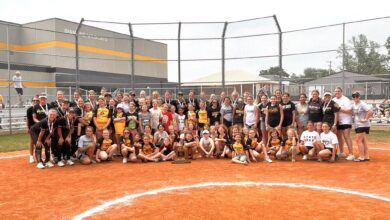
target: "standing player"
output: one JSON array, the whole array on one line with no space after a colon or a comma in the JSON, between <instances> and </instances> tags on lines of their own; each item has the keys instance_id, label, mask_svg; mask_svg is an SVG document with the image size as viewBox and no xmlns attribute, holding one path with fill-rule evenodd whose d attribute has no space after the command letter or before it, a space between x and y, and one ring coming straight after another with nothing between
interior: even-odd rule
<instances>
[{"instance_id":1,"label":"standing player","mask_svg":"<svg viewBox=\"0 0 390 220\"><path fill-rule=\"evenodd\" d=\"M242 128L244 123L244 112L245 104L243 99L242 98L238 98L235 105L231 105L233 106L232 117L232 125L236 125Z\"/></svg>"},{"instance_id":2,"label":"standing player","mask_svg":"<svg viewBox=\"0 0 390 220\"><path fill-rule=\"evenodd\" d=\"M280 134L281 130L282 124L284 118L283 107L278 103L276 99L277 97L274 95L272 95L270 99L270 101L267 106L266 117L266 127L267 131L271 131L272 129L276 129Z\"/></svg>"},{"instance_id":3,"label":"standing player","mask_svg":"<svg viewBox=\"0 0 390 220\"><path fill-rule=\"evenodd\" d=\"M194 110L196 111L199 110L199 104L198 100L194 97L195 95L194 91L190 90L189 94L188 95L188 99L186 101L187 105L192 104L194 106Z\"/></svg>"},{"instance_id":4,"label":"standing player","mask_svg":"<svg viewBox=\"0 0 390 220\"><path fill-rule=\"evenodd\" d=\"M283 108L283 118L281 134L284 139L287 136L286 133L289 128L295 128L296 124L295 125L296 119L296 114L295 105L294 103L290 101L290 94L288 93L284 93L282 97L282 101L281 105Z\"/></svg>"},{"instance_id":5,"label":"standing player","mask_svg":"<svg viewBox=\"0 0 390 220\"><path fill-rule=\"evenodd\" d=\"M27 109L26 118L26 122L27 132L29 135L29 153L30 151L29 161L30 163L34 163L35 161L33 154L34 150L34 144L30 131L31 127L35 124L35 121L33 119L33 110L35 105L39 104L39 100L38 95L35 95L32 100L32 102L31 106Z\"/></svg>"},{"instance_id":6,"label":"standing player","mask_svg":"<svg viewBox=\"0 0 390 220\"><path fill-rule=\"evenodd\" d=\"M179 91L181 92L178 92L178 98L176 102L177 104L177 109L182 108L183 108L185 116L186 114L188 109L187 108L187 104L185 99L184 98L183 92Z\"/></svg>"},{"instance_id":7,"label":"standing player","mask_svg":"<svg viewBox=\"0 0 390 220\"><path fill-rule=\"evenodd\" d=\"M368 153L368 147L367 143L366 134L369 134L370 127L371 125L369 120L373 113L372 108L364 102L360 100L360 96L359 92L353 92L352 97L354 102L353 107L353 112L355 124L356 140L358 147L359 153L359 157L354 160L355 162L359 162L366 161L370 160Z\"/></svg>"},{"instance_id":8,"label":"standing player","mask_svg":"<svg viewBox=\"0 0 390 220\"><path fill-rule=\"evenodd\" d=\"M223 102L221 105L220 111L221 115L221 125L225 125L228 129L232 124L233 118L233 108L231 104L231 101L229 97L225 97L223 100ZM224 93L221 93L221 97L222 96Z\"/></svg>"},{"instance_id":9,"label":"standing player","mask_svg":"<svg viewBox=\"0 0 390 220\"><path fill-rule=\"evenodd\" d=\"M210 123L210 114L206 107L206 103L203 101L201 101L200 104L200 109L197 111L196 116L198 120L198 128L199 132L202 132L204 130L204 126L209 125Z\"/></svg>"},{"instance_id":10,"label":"standing player","mask_svg":"<svg viewBox=\"0 0 390 220\"><path fill-rule=\"evenodd\" d=\"M256 131L259 118L259 112L257 106L252 102L254 101L252 96L250 94L247 98L247 105L245 105L244 112L244 123L246 127L255 129Z\"/></svg>"},{"instance_id":11,"label":"standing player","mask_svg":"<svg viewBox=\"0 0 390 220\"><path fill-rule=\"evenodd\" d=\"M52 107L52 108L56 108L61 107L64 100L64 92L60 90L58 90L56 94L56 100L50 103Z\"/></svg>"},{"instance_id":12,"label":"standing player","mask_svg":"<svg viewBox=\"0 0 390 220\"><path fill-rule=\"evenodd\" d=\"M124 111L123 109L123 105L122 103L117 105L116 110L113 116L113 120L115 133L115 144L116 142L119 146L120 140L120 136L122 135L126 125L127 115Z\"/></svg>"},{"instance_id":13,"label":"standing player","mask_svg":"<svg viewBox=\"0 0 390 220\"><path fill-rule=\"evenodd\" d=\"M306 102L307 97L306 94L302 93L303 94L300 94L299 102L296 106L297 116L297 121L298 135L300 136L305 129L306 129L309 118L308 109L308 105Z\"/></svg>"},{"instance_id":14,"label":"standing player","mask_svg":"<svg viewBox=\"0 0 390 220\"><path fill-rule=\"evenodd\" d=\"M104 129L108 129L109 125L110 125L112 116L111 115L109 109L106 108L105 102L103 97L99 97L98 101L99 105L94 114L93 122L96 127L96 138L99 139L102 137L102 132Z\"/></svg>"},{"instance_id":15,"label":"standing player","mask_svg":"<svg viewBox=\"0 0 390 220\"><path fill-rule=\"evenodd\" d=\"M321 109L322 101L319 96L319 91L317 90L313 90L311 94L312 94L312 96L308 103L308 110L309 120L313 122L314 124L314 126L318 133L319 132L320 132L322 124L323 115L323 111Z\"/></svg>"},{"instance_id":16,"label":"standing player","mask_svg":"<svg viewBox=\"0 0 390 220\"><path fill-rule=\"evenodd\" d=\"M340 109L337 103L334 102L331 97L331 93L330 92L326 92L325 91L322 105L323 117L323 122L326 122L332 125L332 130L335 134L337 131L337 123L339 114L338 113Z\"/></svg>"},{"instance_id":17,"label":"standing player","mask_svg":"<svg viewBox=\"0 0 390 220\"><path fill-rule=\"evenodd\" d=\"M266 145L268 142L268 137L266 127L266 119L267 109L268 99L267 95L262 95L260 98L260 102L257 106L259 110L259 117L258 130L258 134L261 134L262 142Z\"/></svg>"},{"instance_id":18,"label":"standing player","mask_svg":"<svg viewBox=\"0 0 390 220\"><path fill-rule=\"evenodd\" d=\"M96 110L98 106L97 107L96 94L94 90L89 90L88 93L88 101L91 103L93 110ZM104 101L104 97L102 95L102 97Z\"/></svg>"},{"instance_id":19,"label":"standing player","mask_svg":"<svg viewBox=\"0 0 390 220\"><path fill-rule=\"evenodd\" d=\"M210 104L211 106L209 107L210 117L210 125L215 125L216 121L218 123L220 123L221 115L218 100L216 99L212 99L214 100L210 100Z\"/></svg>"},{"instance_id":20,"label":"standing player","mask_svg":"<svg viewBox=\"0 0 390 220\"><path fill-rule=\"evenodd\" d=\"M337 131L337 138L338 138L340 154L339 155L340 157L344 157L344 143L346 142L348 149L349 154L346 159L350 161L354 160L352 141L350 132L352 127L352 105L351 101L347 97L343 95L342 90L339 86L334 90L335 96L333 99L338 105L340 108L338 120Z\"/></svg>"},{"instance_id":21,"label":"standing player","mask_svg":"<svg viewBox=\"0 0 390 220\"><path fill-rule=\"evenodd\" d=\"M129 106L129 113L128 111L127 116L128 128L129 128L132 135L133 137L137 132L137 130L139 126L139 121L138 116L139 118L139 114L136 110L136 106L135 103L130 103Z\"/></svg>"},{"instance_id":22,"label":"standing player","mask_svg":"<svg viewBox=\"0 0 390 220\"><path fill-rule=\"evenodd\" d=\"M158 125L159 125L162 118L162 113L160 109L159 107L158 109L158 102L156 98L154 101L153 99L153 107L148 111L151 113L151 117L150 122L152 128L152 132L155 132L157 129Z\"/></svg>"}]
</instances>

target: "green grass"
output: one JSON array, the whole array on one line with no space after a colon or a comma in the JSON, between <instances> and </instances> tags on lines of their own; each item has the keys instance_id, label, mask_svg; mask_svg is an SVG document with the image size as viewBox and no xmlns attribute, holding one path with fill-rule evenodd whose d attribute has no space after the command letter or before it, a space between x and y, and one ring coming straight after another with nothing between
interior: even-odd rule
<instances>
[{"instance_id":1,"label":"green grass","mask_svg":"<svg viewBox=\"0 0 390 220\"><path fill-rule=\"evenodd\" d=\"M8 152L24 150L28 150L29 136L29 135L24 133L22 134L14 134L10 135L8 134L4 134L0 135L0 152ZM376 127L371 130L369 135L368 136L368 141L372 143L390 143L390 132L388 128L386 127ZM355 133L354 131L351 131L353 140L354 142Z\"/></svg>"},{"instance_id":2,"label":"green grass","mask_svg":"<svg viewBox=\"0 0 390 220\"><path fill-rule=\"evenodd\" d=\"M367 137L368 142L375 143L386 143L386 144L390 143L390 131L386 130L370 130L369 136L368 134ZM355 132L353 131L351 131L352 137L354 142L355 135ZM355 142L354 143L355 145Z\"/></svg>"},{"instance_id":3,"label":"green grass","mask_svg":"<svg viewBox=\"0 0 390 220\"><path fill-rule=\"evenodd\" d=\"M29 135L25 133L23 134L1 135L0 136L0 152L9 152L14 151L27 150L29 145Z\"/></svg>"}]
</instances>

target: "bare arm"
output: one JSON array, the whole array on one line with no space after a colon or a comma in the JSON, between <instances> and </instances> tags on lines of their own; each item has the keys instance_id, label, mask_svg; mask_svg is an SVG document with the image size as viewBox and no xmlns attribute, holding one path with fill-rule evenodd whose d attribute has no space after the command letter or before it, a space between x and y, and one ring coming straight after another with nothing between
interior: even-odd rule
<instances>
[{"instance_id":1,"label":"bare arm","mask_svg":"<svg viewBox=\"0 0 390 220\"><path fill-rule=\"evenodd\" d=\"M284 118L284 113L283 108L280 104L279 106L280 110L280 122L278 126L279 127L280 127L281 129L282 125Z\"/></svg>"},{"instance_id":2,"label":"bare arm","mask_svg":"<svg viewBox=\"0 0 390 220\"><path fill-rule=\"evenodd\" d=\"M292 125L294 126L296 121L296 117L297 113L295 109L292 113L293 114L292 117Z\"/></svg>"},{"instance_id":3,"label":"bare arm","mask_svg":"<svg viewBox=\"0 0 390 220\"><path fill-rule=\"evenodd\" d=\"M40 122L39 121L37 118L37 117L36 113L33 113L33 121L36 123Z\"/></svg>"}]
</instances>

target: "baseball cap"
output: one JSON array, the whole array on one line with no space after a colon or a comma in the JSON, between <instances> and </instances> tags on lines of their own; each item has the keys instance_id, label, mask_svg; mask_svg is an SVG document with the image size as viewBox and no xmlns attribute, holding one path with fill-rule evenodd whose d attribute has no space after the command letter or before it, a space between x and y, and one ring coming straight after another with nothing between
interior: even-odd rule
<instances>
[{"instance_id":1,"label":"baseball cap","mask_svg":"<svg viewBox=\"0 0 390 220\"><path fill-rule=\"evenodd\" d=\"M41 93L39 96L39 99L43 98L47 98L46 94L45 93Z\"/></svg>"},{"instance_id":2,"label":"baseball cap","mask_svg":"<svg viewBox=\"0 0 390 220\"><path fill-rule=\"evenodd\" d=\"M209 134L209 131L207 130L205 130L201 133L204 134Z\"/></svg>"},{"instance_id":3,"label":"baseball cap","mask_svg":"<svg viewBox=\"0 0 390 220\"><path fill-rule=\"evenodd\" d=\"M360 97L360 93L356 91L352 93L352 97L355 98L356 97Z\"/></svg>"},{"instance_id":4,"label":"baseball cap","mask_svg":"<svg viewBox=\"0 0 390 220\"><path fill-rule=\"evenodd\" d=\"M75 108L71 107L70 109L69 107L68 113L75 113L76 109L75 111Z\"/></svg>"},{"instance_id":5,"label":"baseball cap","mask_svg":"<svg viewBox=\"0 0 390 220\"><path fill-rule=\"evenodd\" d=\"M121 108L123 111L124 108L123 104L119 104L115 107L117 108Z\"/></svg>"},{"instance_id":6,"label":"baseball cap","mask_svg":"<svg viewBox=\"0 0 390 220\"><path fill-rule=\"evenodd\" d=\"M329 92L325 92L323 95L323 96L327 96L327 95L331 96L333 95Z\"/></svg>"}]
</instances>

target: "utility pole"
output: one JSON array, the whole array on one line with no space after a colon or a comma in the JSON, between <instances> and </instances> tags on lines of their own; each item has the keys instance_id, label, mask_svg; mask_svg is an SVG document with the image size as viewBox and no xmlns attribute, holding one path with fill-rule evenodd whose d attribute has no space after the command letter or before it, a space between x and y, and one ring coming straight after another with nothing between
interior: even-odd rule
<instances>
[{"instance_id":1,"label":"utility pole","mask_svg":"<svg viewBox=\"0 0 390 220\"><path fill-rule=\"evenodd\" d=\"M328 75L331 75L332 65L332 61L327 61L327 63L329 63Z\"/></svg>"}]
</instances>

